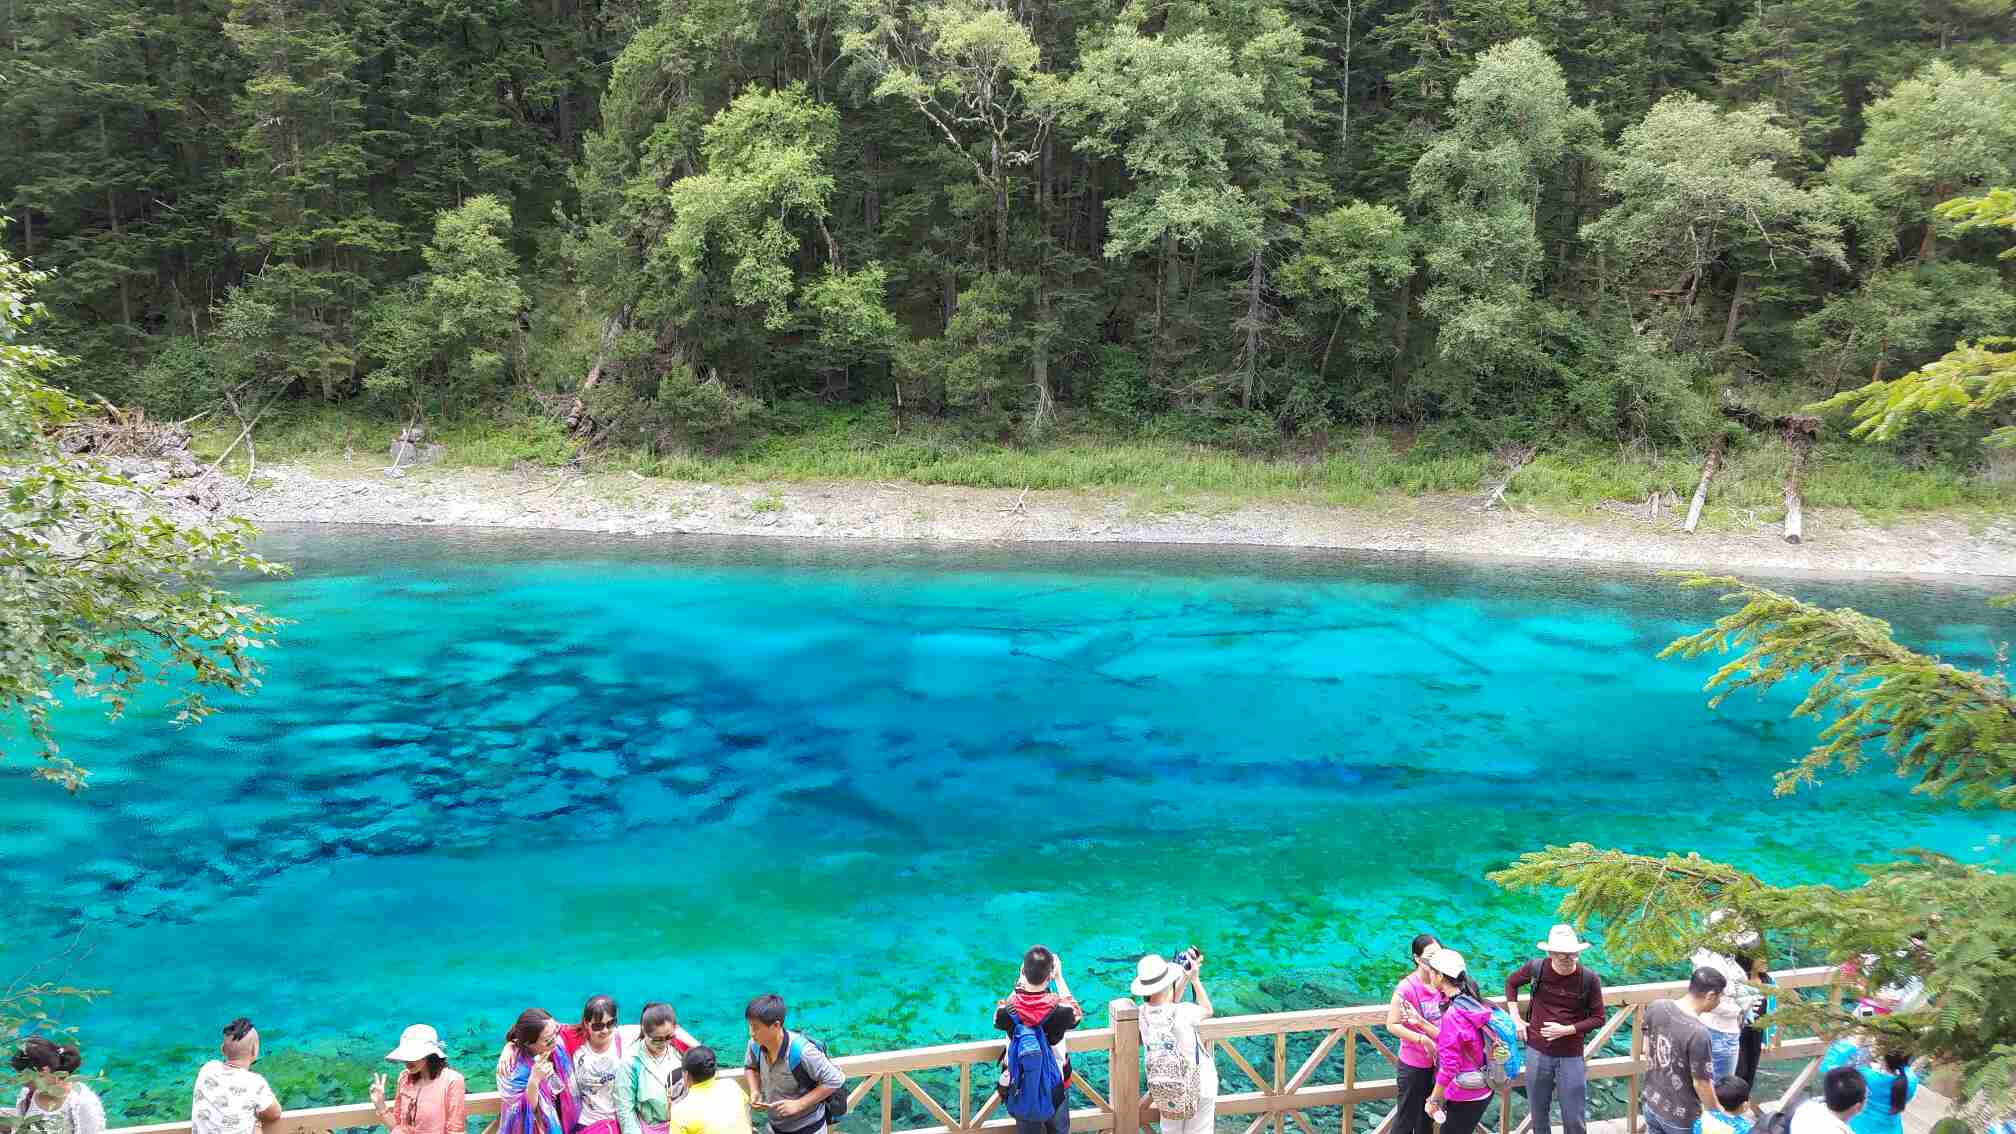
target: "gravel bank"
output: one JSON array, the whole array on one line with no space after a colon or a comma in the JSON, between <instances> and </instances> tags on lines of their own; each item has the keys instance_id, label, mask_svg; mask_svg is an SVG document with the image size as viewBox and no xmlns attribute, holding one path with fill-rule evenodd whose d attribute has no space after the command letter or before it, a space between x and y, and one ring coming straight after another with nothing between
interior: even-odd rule
<instances>
[{"instance_id":1,"label":"gravel bank","mask_svg":"<svg viewBox=\"0 0 2016 1134\"><path fill-rule=\"evenodd\" d=\"M262 465L256 487L225 503L226 509L257 521L537 528L626 533L679 533L854 539L1235 544L1413 552L1439 555L1548 558L1737 571L2016 575L2016 512L1983 520L1936 516L1876 526L1849 512L1808 509L1806 543L1788 546L1774 524L1686 536L1672 511L1652 521L1593 509L1581 517L1502 508L1485 513L1474 496L1404 498L1367 509L1278 502L1228 504L1166 500L1147 494L1070 491L1020 491L886 483L704 484L653 480L626 473L583 475L543 470L518 474L422 466L394 479L375 469L334 471Z\"/></svg>"}]
</instances>

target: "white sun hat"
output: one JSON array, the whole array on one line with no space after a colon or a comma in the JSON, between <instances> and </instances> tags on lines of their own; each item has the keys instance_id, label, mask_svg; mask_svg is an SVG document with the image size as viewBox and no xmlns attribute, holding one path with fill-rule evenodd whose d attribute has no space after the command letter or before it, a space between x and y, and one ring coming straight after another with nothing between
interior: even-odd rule
<instances>
[{"instance_id":1,"label":"white sun hat","mask_svg":"<svg viewBox=\"0 0 2016 1134\"><path fill-rule=\"evenodd\" d=\"M1172 986L1182 978L1184 971L1166 960L1160 955L1151 953L1141 958L1137 965L1137 975L1130 988L1133 995L1145 997L1154 995Z\"/></svg>"},{"instance_id":2,"label":"white sun hat","mask_svg":"<svg viewBox=\"0 0 2016 1134\"><path fill-rule=\"evenodd\" d=\"M1536 945L1539 950L1548 953L1578 953L1589 948L1590 944L1579 939L1573 927L1567 924L1558 924L1552 927L1546 941Z\"/></svg>"},{"instance_id":3,"label":"white sun hat","mask_svg":"<svg viewBox=\"0 0 2016 1134\"><path fill-rule=\"evenodd\" d=\"M1436 950L1429 960L1430 968L1453 980L1466 972L1466 962L1462 955L1453 949L1444 947Z\"/></svg>"},{"instance_id":4,"label":"white sun hat","mask_svg":"<svg viewBox=\"0 0 2016 1134\"><path fill-rule=\"evenodd\" d=\"M402 1033L398 1046L386 1055L387 1060L403 1062L414 1062L430 1056L440 1056L445 1058L445 1052L433 1027L423 1024L416 1024L406 1028Z\"/></svg>"}]
</instances>

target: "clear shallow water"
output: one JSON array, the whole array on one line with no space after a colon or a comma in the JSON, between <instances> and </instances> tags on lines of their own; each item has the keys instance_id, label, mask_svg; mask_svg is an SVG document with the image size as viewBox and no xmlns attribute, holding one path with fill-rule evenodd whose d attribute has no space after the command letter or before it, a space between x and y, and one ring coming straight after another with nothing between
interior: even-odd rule
<instances>
[{"instance_id":1,"label":"clear shallow water","mask_svg":"<svg viewBox=\"0 0 2016 1134\"><path fill-rule=\"evenodd\" d=\"M89 1066L112 1072L108 1108L128 1118L186 1110L186 1079L231 1015L251 1014L267 1033L268 1066L305 1068L291 1103L363 1096L363 1069L413 1020L435 1023L477 1083L508 1021L528 1002L570 1019L587 993L612 991L629 1019L646 998L668 998L701 1038L734 1047L746 998L779 990L798 1017L844 1052L978 1037L1029 941L1052 943L1088 1006L1122 993L1138 953L1200 943L1219 1002L1237 1012L1385 993L1411 934L1430 927L1492 974L1523 958L1548 921L1549 899L1499 893L1481 874L1549 841L1696 851L1749 864L1774 880L1851 879L1853 865L1905 844L1970 855L1991 825L1910 799L1898 780L1867 774L1790 802L1770 797L1770 773L1804 750L1815 728L1787 720L1791 696L1703 709L1707 665L1654 662L1659 647L1712 617L1713 603L1649 575L1256 551L1085 549L928 550L600 540L580 536L278 532L268 545L299 574L250 592L294 620L261 694L181 732L140 711L112 728L80 712L64 722L65 748L95 769L94 787L75 803L9 776L0 785L0 884L15 898L5 962L15 968L80 941L56 974L114 995L78 1013ZM1785 586L1890 617L1908 642L1983 666L2011 624L1972 587L1805 582Z\"/></svg>"}]
</instances>

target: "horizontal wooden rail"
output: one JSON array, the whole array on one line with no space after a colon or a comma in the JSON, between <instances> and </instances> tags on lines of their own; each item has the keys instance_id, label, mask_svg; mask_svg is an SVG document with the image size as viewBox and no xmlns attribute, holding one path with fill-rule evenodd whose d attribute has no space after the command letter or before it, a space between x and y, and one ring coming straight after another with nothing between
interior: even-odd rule
<instances>
[{"instance_id":1,"label":"horizontal wooden rail","mask_svg":"<svg viewBox=\"0 0 2016 1134\"><path fill-rule=\"evenodd\" d=\"M1246 1134L1257 1134L1270 1125L1280 1134L1319 1134L1306 1112L1316 1108L1343 1108L1339 1134L1350 1134L1354 1107L1396 1097L1395 1079L1358 1077L1360 1047L1392 1063L1395 1050L1384 1033L1386 1004L1212 1018L1199 1027L1200 1039L1232 1063L1216 1102L1219 1116L1254 1116ZM879 1134L976 1134L1011 1131L1015 1122L1000 1112L992 1071L975 1076L975 1066L997 1064L1004 1055L1004 1040L990 1039L836 1058L835 1063L849 1080L850 1116L877 1114ZM1151 1132L1156 1117L1141 1083L1135 1009L1125 1000L1112 1003L1111 1026L1073 1031L1066 1040L1068 1052L1105 1054L1110 1067L1106 1094L1078 1074L1071 1080L1074 1097L1089 1105L1073 1105L1071 1129L1077 1134ZM1642 1005L1684 993L1684 982L1665 982L1605 988L1606 1007L1621 1010L1590 1040L1589 1079L1631 1079L1628 1119L1637 1126L1637 1079L1647 1068L1635 1026ZM273 1134L311 1134L378 1125L373 1106L361 1103L286 1111ZM1807 1060L1807 1066L1785 1097L1789 1102L1805 1084L1826 1041L1817 1037L1786 1037L1762 1050L1765 1061ZM1777 991L1824 987L1836 981L1835 969L1819 967L1773 973ZM1265 1074L1230 1041L1272 1037L1271 1074ZM191 1134L187 1121L119 1128L107 1134ZM1312 1052L1289 1067L1288 1036L1324 1032ZM500 1095L485 1091L466 1096L470 1116L497 1115ZM1627 1022L1633 1025L1631 1055L1601 1055L1601 1050ZM896 1100L906 1099L933 1125L896 1127ZM1531 1121L1512 1128L1509 1096L1501 1093L1496 1134L1526 1134ZM957 1076L957 1099L940 1098L919 1075ZM1316 1082L1316 1075L1332 1060L1343 1063L1343 1081ZM1391 1115L1374 1132L1385 1134Z\"/></svg>"}]
</instances>

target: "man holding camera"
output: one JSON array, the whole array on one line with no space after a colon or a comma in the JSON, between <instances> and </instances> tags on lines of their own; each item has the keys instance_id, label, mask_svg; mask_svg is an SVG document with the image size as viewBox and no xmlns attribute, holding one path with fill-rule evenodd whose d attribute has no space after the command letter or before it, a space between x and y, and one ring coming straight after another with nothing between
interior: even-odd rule
<instances>
[{"instance_id":1,"label":"man holding camera","mask_svg":"<svg viewBox=\"0 0 2016 1134\"><path fill-rule=\"evenodd\" d=\"M1061 959L1041 944L1033 946L1025 953L1012 997L997 1001L993 1025L1010 1036L1009 1045L1013 1049L1018 1026L1039 1032L1057 1071L1056 1080L1048 1100L1047 1121L1016 1117L1016 1134L1068 1134L1070 1125L1069 1084L1073 1072L1065 1046L1066 1033L1083 1021L1083 1012L1077 1000L1071 995L1062 972ZM1004 1056L1004 1068L1000 1088L1005 1100L1013 1084L1006 1066L1009 1057Z\"/></svg>"},{"instance_id":2,"label":"man holding camera","mask_svg":"<svg viewBox=\"0 0 2016 1134\"><path fill-rule=\"evenodd\" d=\"M1131 992L1142 999L1140 1026L1146 1085L1154 1105L1162 1114L1160 1134L1210 1134L1214 1130L1218 1075L1211 1047L1202 1042L1196 1029L1213 1014L1211 999L1201 980L1202 952L1194 946L1179 952L1173 962L1153 953L1140 959ZM1194 1001L1180 1002L1186 993L1194 995Z\"/></svg>"}]
</instances>

